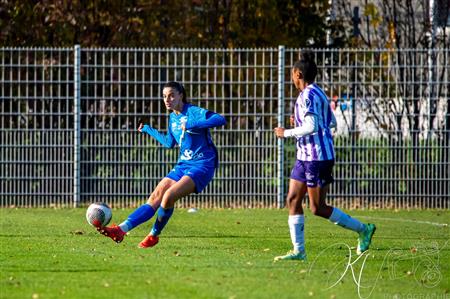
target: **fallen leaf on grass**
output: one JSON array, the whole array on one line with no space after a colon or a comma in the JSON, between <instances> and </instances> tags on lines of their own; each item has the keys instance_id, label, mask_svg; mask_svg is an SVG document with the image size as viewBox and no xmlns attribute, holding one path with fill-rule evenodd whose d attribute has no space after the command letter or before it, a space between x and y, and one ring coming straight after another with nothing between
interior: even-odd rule
<instances>
[{"instance_id":1,"label":"fallen leaf on grass","mask_svg":"<svg viewBox=\"0 0 450 299\"><path fill-rule=\"evenodd\" d=\"M82 235L86 233L82 230L74 230L76 231L72 231L71 234L76 235Z\"/></svg>"}]
</instances>

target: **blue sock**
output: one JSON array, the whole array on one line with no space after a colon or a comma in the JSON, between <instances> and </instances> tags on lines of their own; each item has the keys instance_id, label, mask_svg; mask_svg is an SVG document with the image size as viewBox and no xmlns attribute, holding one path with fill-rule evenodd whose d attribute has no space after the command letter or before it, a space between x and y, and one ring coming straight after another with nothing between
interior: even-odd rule
<instances>
[{"instance_id":1,"label":"blue sock","mask_svg":"<svg viewBox=\"0 0 450 299\"><path fill-rule=\"evenodd\" d=\"M174 211L174 207L166 209L162 207L161 206L158 210L157 214L157 218L153 226L150 234L154 236L158 236L169 220L172 215Z\"/></svg>"},{"instance_id":2,"label":"blue sock","mask_svg":"<svg viewBox=\"0 0 450 299\"><path fill-rule=\"evenodd\" d=\"M118 226L125 232L129 231L135 227L147 221L152 218L155 213L155 210L151 205L147 204L143 204L138 208L131 214L129 215L127 220L126 220Z\"/></svg>"}]
</instances>

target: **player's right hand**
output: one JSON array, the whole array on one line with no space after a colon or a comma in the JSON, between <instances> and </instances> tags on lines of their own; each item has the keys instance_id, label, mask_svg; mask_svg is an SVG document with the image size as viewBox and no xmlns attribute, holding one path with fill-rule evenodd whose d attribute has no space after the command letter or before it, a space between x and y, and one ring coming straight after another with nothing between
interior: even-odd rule
<instances>
[{"instance_id":1,"label":"player's right hand","mask_svg":"<svg viewBox=\"0 0 450 299\"><path fill-rule=\"evenodd\" d=\"M285 128L280 127L276 127L275 129L274 127L274 132L276 136L276 137L280 138L284 138L284 134Z\"/></svg>"}]
</instances>

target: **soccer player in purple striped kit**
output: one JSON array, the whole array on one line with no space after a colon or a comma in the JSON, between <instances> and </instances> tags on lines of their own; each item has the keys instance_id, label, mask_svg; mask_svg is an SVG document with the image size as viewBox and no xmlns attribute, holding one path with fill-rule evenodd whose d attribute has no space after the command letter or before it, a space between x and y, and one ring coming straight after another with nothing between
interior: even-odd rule
<instances>
[{"instance_id":1,"label":"soccer player in purple striped kit","mask_svg":"<svg viewBox=\"0 0 450 299\"><path fill-rule=\"evenodd\" d=\"M218 157L217 150L212 140L209 128L226 125L226 121L224 117L218 114L188 103L184 87L179 82L169 82L164 85L163 92L164 103L167 109L173 111L169 117L168 134L163 134L148 125L140 124L138 131L150 135L166 147L173 148L177 143L180 147L180 153L178 161L174 168L160 181L146 203L137 208L126 220L119 225L97 228L101 233L119 243L123 240L127 232L139 225L151 219L156 212L157 216L155 222L148 236L141 241L138 246L142 248L146 248L154 246L158 243L160 234L174 212L174 205L177 200L192 193L200 193L212 179L218 164Z\"/></svg>"},{"instance_id":2,"label":"soccer player in purple striped kit","mask_svg":"<svg viewBox=\"0 0 450 299\"><path fill-rule=\"evenodd\" d=\"M294 129L287 129L278 127L273 130L278 138L297 138L297 160L292 170L289 184L289 188L286 200L289 211L288 222L293 249L285 255L275 257L274 260L306 260L304 233L305 220L302 205L303 199L308 192L310 207L313 214L327 219L333 223L359 233L357 251L358 256L369 248L372 237L376 229L375 224L365 224L334 207L327 205L325 201L329 186L333 181L332 170L335 159L333 140L330 129L336 126L336 120L329 104L328 98L319 86L314 82L317 75L317 66L311 52L303 52L292 68L291 73L292 82L300 92L295 104L294 113Z\"/></svg>"}]
</instances>

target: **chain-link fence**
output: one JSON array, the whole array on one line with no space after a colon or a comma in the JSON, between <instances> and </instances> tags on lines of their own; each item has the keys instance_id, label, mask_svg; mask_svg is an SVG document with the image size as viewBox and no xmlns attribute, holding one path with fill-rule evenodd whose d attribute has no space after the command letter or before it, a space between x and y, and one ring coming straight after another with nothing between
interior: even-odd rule
<instances>
[{"instance_id":1,"label":"chain-link fence","mask_svg":"<svg viewBox=\"0 0 450 299\"><path fill-rule=\"evenodd\" d=\"M83 204L102 200L116 206L130 206L142 203L159 181L170 171L178 156L177 149L165 149L150 137L136 132L140 122L147 123L163 131L167 129L168 114L162 102L162 85L171 79L182 82L192 103L224 115L228 122L226 126L211 130L218 149L220 165L212 182L202 193L182 200L179 206L214 207L274 207L283 205L289 174L295 158L294 140L277 141L272 131L275 126L287 124L298 93L290 82L290 68L299 55L300 49L128 49L92 49L75 47L71 48L0 48L0 124L1 175L0 205L5 206L42 206ZM337 157L334 182L328 199L334 204L343 207L426 207L448 208L450 194L449 154L450 150L449 49L423 50L388 50L314 49L319 69L318 83L328 94L339 124L335 136Z\"/></svg>"}]
</instances>

